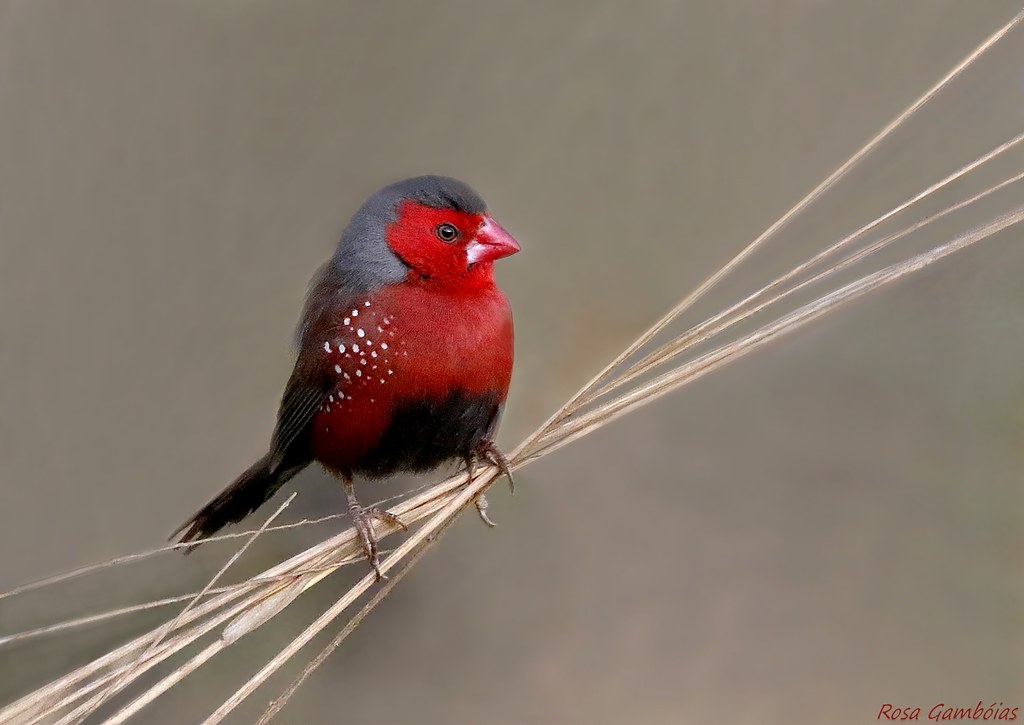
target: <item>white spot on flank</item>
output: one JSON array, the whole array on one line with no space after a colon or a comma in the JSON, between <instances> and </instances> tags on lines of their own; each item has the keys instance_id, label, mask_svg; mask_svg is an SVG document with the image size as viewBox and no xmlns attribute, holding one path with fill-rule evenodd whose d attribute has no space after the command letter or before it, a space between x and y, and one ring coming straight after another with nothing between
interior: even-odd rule
<instances>
[{"instance_id":1,"label":"white spot on flank","mask_svg":"<svg viewBox=\"0 0 1024 725\"><path fill-rule=\"evenodd\" d=\"M383 332L383 328L382 327L378 325L377 327L377 331L379 332Z\"/></svg>"},{"instance_id":2,"label":"white spot on flank","mask_svg":"<svg viewBox=\"0 0 1024 725\"><path fill-rule=\"evenodd\" d=\"M329 353L333 352L329 341L325 341L324 344L324 348L325 352Z\"/></svg>"},{"instance_id":3,"label":"white spot on flank","mask_svg":"<svg viewBox=\"0 0 1024 725\"><path fill-rule=\"evenodd\" d=\"M343 324L347 326L350 326L350 319L351 318L347 317L343 319Z\"/></svg>"},{"instance_id":4,"label":"white spot on flank","mask_svg":"<svg viewBox=\"0 0 1024 725\"><path fill-rule=\"evenodd\" d=\"M392 375L394 372L392 369L388 369L387 372L388 375Z\"/></svg>"},{"instance_id":5,"label":"white spot on flank","mask_svg":"<svg viewBox=\"0 0 1024 725\"><path fill-rule=\"evenodd\" d=\"M333 395L329 395L329 399L328 397L329 402L334 402L334 400L335 400Z\"/></svg>"},{"instance_id":6,"label":"white spot on flank","mask_svg":"<svg viewBox=\"0 0 1024 725\"><path fill-rule=\"evenodd\" d=\"M373 351L369 354L371 354L371 357L376 358L378 355L376 351Z\"/></svg>"},{"instance_id":7,"label":"white spot on flank","mask_svg":"<svg viewBox=\"0 0 1024 725\"><path fill-rule=\"evenodd\" d=\"M369 339L367 339L366 342L367 346L371 346L373 345L373 341Z\"/></svg>"},{"instance_id":8,"label":"white spot on flank","mask_svg":"<svg viewBox=\"0 0 1024 725\"><path fill-rule=\"evenodd\" d=\"M352 317L357 317L359 312L358 309L353 309L350 314L351 314Z\"/></svg>"},{"instance_id":9,"label":"white spot on flank","mask_svg":"<svg viewBox=\"0 0 1024 725\"><path fill-rule=\"evenodd\" d=\"M381 344L381 348L385 350L389 349L388 348L388 346L386 342L382 343Z\"/></svg>"},{"instance_id":10,"label":"white spot on flank","mask_svg":"<svg viewBox=\"0 0 1024 725\"><path fill-rule=\"evenodd\" d=\"M364 302L364 306L369 307L371 304L372 303L368 300Z\"/></svg>"},{"instance_id":11,"label":"white spot on flank","mask_svg":"<svg viewBox=\"0 0 1024 725\"><path fill-rule=\"evenodd\" d=\"M335 372L339 374L342 373L342 369L341 366L336 364L334 370L335 368Z\"/></svg>"},{"instance_id":12,"label":"white spot on flank","mask_svg":"<svg viewBox=\"0 0 1024 725\"><path fill-rule=\"evenodd\" d=\"M352 352L358 354L359 352L359 347L357 344L353 344L352 347Z\"/></svg>"},{"instance_id":13,"label":"white spot on flank","mask_svg":"<svg viewBox=\"0 0 1024 725\"><path fill-rule=\"evenodd\" d=\"M384 378L380 378L380 383L383 384L385 383L385 379Z\"/></svg>"},{"instance_id":14,"label":"white spot on flank","mask_svg":"<svg viewBox=\"0 0 1024 725\"><path fill-rule=\"evenodd\" d=\"M349 380L351 379L349 374L347 372L343 374L343 376L345 380Z\"/></svg>"},{"instance_id":15,"label":"white spot on flank","mask_svg":"<svg viewBox=\"0 0 1024 725\"><path fill-rule=\"evenodd\" d=\"M358 337L362 338L365 337L365 333L363 329L359 328L358 330L357 328L357 333Z\"/></svg>"},{"instance_id":16,"label":"white spot on flank","mask_svg":"<svg viewBox=\"0 0 1024 725\"><path fill-rule=\"evenodd\" d=\"M362 372L360 369L356 369L356 375L357 377L361 377L362 376Z\"/></svg>"},{"instance_id":17,"label":"white spot on flank","mask_svg":"<svg viewBox=\"0 0 1024 725\"><path fill-rule=\"evenodd\" d=\"M344 354L346 351L346 347L344 344L340 344L342 345L339 345L339 353L340 353Z\"/></svg>"}]
</instances>

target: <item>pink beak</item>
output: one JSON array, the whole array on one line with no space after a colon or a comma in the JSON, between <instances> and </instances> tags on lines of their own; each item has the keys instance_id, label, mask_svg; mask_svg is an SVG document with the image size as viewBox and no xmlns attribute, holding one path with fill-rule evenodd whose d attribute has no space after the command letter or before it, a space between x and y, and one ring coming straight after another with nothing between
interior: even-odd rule
<instances>
[{"instance_id":1,"label":"pink beak","mask_svg":"<svg viewBox=\"0 0 1024 725\"><path fill-rule=\"evenodd\" d=\"M466 246L467 261L470 265L494 260L512 255L520 251L520 246L511 235L488 215L484 215L484 222L478 229L474 237Z\"/></svg>"}]
</instances>

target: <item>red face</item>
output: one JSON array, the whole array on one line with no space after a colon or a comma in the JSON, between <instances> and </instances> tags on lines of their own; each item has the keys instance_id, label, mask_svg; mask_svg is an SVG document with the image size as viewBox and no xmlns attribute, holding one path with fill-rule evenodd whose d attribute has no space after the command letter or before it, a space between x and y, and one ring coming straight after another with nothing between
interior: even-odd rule
<instances>
[{"instance_id":1,"label":"red face","mask_svg":"<svg viewBox=\"0 0 1024 725\"><path fill-rule=\"evenodd\" d=\"M520 248L516 240L486 213L470 214L449 209L438 209L407 200L399 206L397 219L386 229L386 238L391 249L411 268L409 280L441 285L482 283L491 280L492 261L518 252Z\"/></svg>"}]
</instances>

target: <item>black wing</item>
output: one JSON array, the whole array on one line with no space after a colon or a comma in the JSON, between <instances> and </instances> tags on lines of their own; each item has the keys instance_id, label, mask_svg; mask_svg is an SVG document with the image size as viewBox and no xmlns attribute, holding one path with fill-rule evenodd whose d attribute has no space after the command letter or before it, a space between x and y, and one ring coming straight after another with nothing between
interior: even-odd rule
<instances>
[{"instance_id":1,"label":"black wing","mask_svg":"<svg viewBox=\"0 0 1024 725\"><path fill-rule=\"evenodd\" d=\"M283 393L269 455L272 466L287 465L303 458L308 461L307 443L310 424L332 390L335 380L329 373L329 362L322 347L323 341L335 335L338 322L338 312L348 308L350 302L358 292L349 288L331 264L327 264L318 272L310 289L297 333L299 352L294 368Z\"/></svg>"},{"instance_id":2,"label":"black wing","mask_svg":"<svg viewBox=\"0 0 1024 725\"><path fill-rule=\"evenodd\" d=\"M283 395L269 452L178 529L172 537L182 532L181 542L197 541L210 536L228 524L239 522L272 497L283 485L312 461L309 440L310 425L329 392L332 382L326 370L327 362L321 349L311 343L317 336L330 331L333 294L311 294L304 311L299 354Z\"/></svg>"}]
</instances>

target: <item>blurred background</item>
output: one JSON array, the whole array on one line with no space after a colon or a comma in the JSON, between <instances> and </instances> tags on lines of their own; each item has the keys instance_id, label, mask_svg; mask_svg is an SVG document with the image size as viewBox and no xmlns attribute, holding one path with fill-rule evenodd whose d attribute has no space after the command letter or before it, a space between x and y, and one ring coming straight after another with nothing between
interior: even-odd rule
<instances>
[{"instance_id":1,"label":"blurred background","mask_svg":"<svg viewBox=\"0 0 1024 725\"><path fill-rule=\"evenodd\" d=\"M517 314L517 367L500 440L509 450L658 316L759 233L1017 10L1019 2L934 0L595 3L113 2L98 4L5 0L0 18L0 590L83 564L160 545L176 526L264 451L292 359L291 337L308 281L363 198L385 183L419 173L446 173L470 181L524 248L497 272ZM928 708L938 703L1024 705L1024 541L1021 436L1024 419L1024 249L1014 228L809 327L521 471L516 497L497 486L491 495L495 531L467 515L296 695L280 722L486 723L873 722L882 703ZM1015 32L686 319L696 322L1024 128L1024 32ZM235 547L220 543L187 558L174 554L0 602L0 634L202 587ZM355 572L342 572L158 701L139 722L198 722L346 588ZM165 611L0 648L0 703L5 703L171 615ZM249 574L342 528L340 522L269 535L237 571ZM289 520L343 510L339 486L312 469L297 479ZM249 723L326 640L322 637L230 718ZM1019 201L1019 191L935 231L939 242ZM409 479L358 487L365 500L395 495L415 484Z\"/></svg>"}]
</instances>

